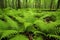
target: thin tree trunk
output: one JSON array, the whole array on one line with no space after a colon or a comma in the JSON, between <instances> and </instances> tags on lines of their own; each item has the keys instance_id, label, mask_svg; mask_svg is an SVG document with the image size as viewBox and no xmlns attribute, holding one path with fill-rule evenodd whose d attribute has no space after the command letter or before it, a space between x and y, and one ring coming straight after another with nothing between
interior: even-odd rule
<instances>
[{"instance_id":1,"label":"thin tree trunk","mask_svg":"<svg viewBox=\"0 0 60 40\"><path fill-rule=\"evenodd\" d=\"M7 0L4 0L4 8L7 8Z\"/></svg>"},{"instance_id":2,"label":"thin tree trunk","mask_svg":"<svg viewBox=\"0 0 60 40\"><path fill-rule=\"evenodd\" d=\"M55 0L51 0L50 9L51 11L53 7L53 1Z\"/></svg>"},{"instance_id":3,"label":"thin tree trunk","mask_svg":"<svg viewBox=\"0 0 60 40\"><path fill-rule=\"evenodd\" d=\"M16 8L21 8L20 0L18 0L18 7Z\"/></svg>"},{"instance_id":4,"label":"thin tree trunk","mask_svg":"<svg viewBox=\"0 0 60 40\"><path fill-rule=\"evenodd\" d=\"M12 0L12 8L14 8L14 0Z\"/></svg>"},{"instance_id":5,"label":"thin tree trunk","mask_svg":"<svg viewBox=\"0 0 60 40\"><path fill-rule=\"evenodd\" d=\"M26 0L26 8L28 8L27 2L29 1Z\"/></svg>"},{"instance_id":6,"label":"thin tree trunk","mask_svg":"<svg viewBox=\"0 0 60 40\"><path fill-rule=\"evenodd\" d=\"M58 0L57 9L60 8L60 0Z\"/></svg>"}]
</instances>

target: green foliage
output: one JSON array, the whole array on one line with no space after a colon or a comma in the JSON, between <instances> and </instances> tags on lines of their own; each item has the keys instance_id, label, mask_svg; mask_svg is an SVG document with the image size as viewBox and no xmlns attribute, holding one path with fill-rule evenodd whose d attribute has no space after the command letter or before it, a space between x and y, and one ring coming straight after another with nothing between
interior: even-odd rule
<instances>
[{"instance_id":1,"label":"green foliage","mask_svg":"<svg viewBox=\"0 0 60 40\"><path fill-rule=\"evenodd\" d=\"M12 38L13 34L15 34L18 32L15 30L3 30L3 32L1 38L8 37L8 39L11 35Z\"/></svg>"},{"instance_id":2,"label":"green foliage","mask_svg":"<svg viewBox=\"0 0 60 40\"><path fill-rule=\"evenodd\" d=\"M0 40L29 40L29 39L32 39L30 38L32 36L33 37L33 40L43 40L44 38L46 39L47 38L49 37L50 39L52 37L60 40L59 32L60 33L60 26L59 25L60 25L60 12L59 11L55 11L55 12L48 12L48 11L45 12L45 11L40 11L40 10L39 11L35 9L26 9L25 11L24 9L18 9L18 10L15 10L15 9L9 9L9 8L3 10L0 10L1 12L0 12L0 37L1 39ZM57 34L57 37L56 37ZM47 37L45 38L45 37ZM30 36L29 35L30 35Z\"/></svg>"},{"instance_id":3,"label":"green foliage","mask_svg":"<svg viewBox=\"0 0 60 40\"><path fill-rule=\"evenodd\" d=\"M29 40L26 36L22 35L17 35L13 38L9 40Z\"/></svg>"}]
</instances>

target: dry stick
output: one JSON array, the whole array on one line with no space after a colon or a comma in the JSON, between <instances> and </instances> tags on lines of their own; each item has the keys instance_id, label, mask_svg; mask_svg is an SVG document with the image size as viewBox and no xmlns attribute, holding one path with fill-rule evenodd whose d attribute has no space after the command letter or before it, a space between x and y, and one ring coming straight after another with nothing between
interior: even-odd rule
<instances>
[{"instance_id":1,"label":"dry stick","mask_svg":"<svg viewBox=\"0 0 60 40\"><path fill-rule=\"evenodd\" d=\"M28 38L30 39L28 40L33 40L32 34L29 34Z\"/></svg>"},{"instance_id":2,"label":"dry stick","mask_svg":"<svg viewBox=\"0 0 60 40\"><path fill-rule=\"evenodd\" d=\"M33 40L33 34L31 34L28 32L27 32L24 34L28 36L27 37L30 39L28 40Z\"/></svg>"}]
</instances>

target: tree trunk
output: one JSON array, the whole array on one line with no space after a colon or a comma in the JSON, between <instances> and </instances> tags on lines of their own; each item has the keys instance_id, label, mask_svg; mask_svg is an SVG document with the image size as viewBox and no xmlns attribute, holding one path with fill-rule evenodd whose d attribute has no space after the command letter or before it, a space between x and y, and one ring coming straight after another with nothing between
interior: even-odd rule
<instances>
[{"instance_id":1,"label":"tree trunk","mask_svg":"<svg viewBox=\"0 0 60 40\"><path fill-rule=\"evenodd\" d=\"M21 8L20 0L18 0L18 7L16 8Z\"/></svg>"},{"instance_id":2,"label":"tree trunk","mask_svg":"<svg viewBox=\"0 0 60 40\"><path fill-rule=\"evenodd\" d=\"M58 0L57 9L60 8L60 0Z\"/></svg>"},{"instance_id":3,"label":"tree trunk","mask_svg":"<svg viewBox=\"0 0 60 40\"><path fill-rule=\"evenodd\" d=\"M4 0L0 0L0 7L3 8L4 8Z\"/></svg>"},{"instance_id":4,"label":"tree trunk","mask_svg":"<svg viewBox=\"0 0 60 40\"><path fill-rule=\"evenodd\" d=\"M53 1L55 0L51 0L50 9L51 11L53 7Z\"/></svg>"}]
</instances>

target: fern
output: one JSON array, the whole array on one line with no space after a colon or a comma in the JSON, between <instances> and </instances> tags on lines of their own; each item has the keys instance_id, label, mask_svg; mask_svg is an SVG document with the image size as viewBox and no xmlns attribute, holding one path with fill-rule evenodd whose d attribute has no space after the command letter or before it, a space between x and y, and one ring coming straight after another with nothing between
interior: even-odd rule
<instances>
[{"instance_id":1,"label":"fern","mask_svg":"<svg viewBox=\"0 0 60 40\"><path fill-rule=\"evenodd\" d=\"M39 11L35 9L26 9L25 11L24 9L18 9L18 10L12 9L13 10L9 9L9 8L5 9L2 11L2 10L0 10L1 12L0 12L0 40L30 40L30 39L33 39L33 40L49 40L47 38L52 39L51 37L53 37L53 40L56 38L60 40L59 38L60 38L60 34L59 33L60 33L60 12L57 11L57 12L44 12L44 11L43 12L39 10ZM47 21L47 20L49 20ZM48 21L49 21L49 22ZM51 34L51 35L50 35ZM52 35L53 34L53 35ZM55 37L54 37L55 36Z\"/></svg>"}]
</instances>

